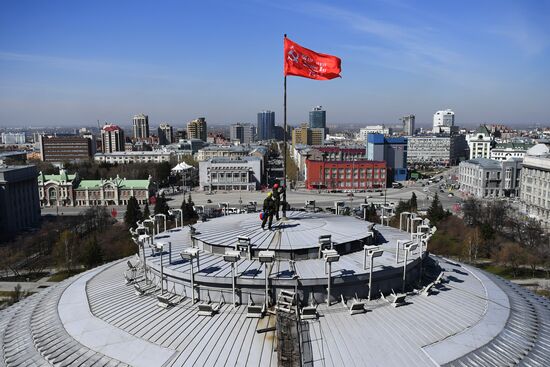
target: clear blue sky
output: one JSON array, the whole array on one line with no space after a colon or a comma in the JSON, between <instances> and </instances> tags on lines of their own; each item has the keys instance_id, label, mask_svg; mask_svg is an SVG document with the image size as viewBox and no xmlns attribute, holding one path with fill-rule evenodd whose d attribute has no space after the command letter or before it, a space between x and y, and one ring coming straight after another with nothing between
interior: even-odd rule
<instances>
[{"instance_id":1,"label":"clear blue sky","mask_svg":"<svg viewBox=\"0 0 550 367\"><path fill-rule=\"evenodd\" d=\"M153 126L165 120L181 128L190 119L204 115L209 123L255 122L257 110L270 109L276 111L276 121L282 123L282 91L283 34L307 47L342 57L343 78L330 81L316 81L293 77L288 80L288 123L295 124L307 120L308 109L316 105L326 106L328 123L397 123L400 114L415 113L419 123L431 123L433 113L438 109L453 108L458 124L469 125L482 122L523 123L550 123L550 1L539 0L413 1L390 0L382 1L180 1L50 1L2 0L0 4L0 126L47 125L53 126L94 124L98 120L127 125L135 113L147 113Z\"/></svg>"}]
</instances>

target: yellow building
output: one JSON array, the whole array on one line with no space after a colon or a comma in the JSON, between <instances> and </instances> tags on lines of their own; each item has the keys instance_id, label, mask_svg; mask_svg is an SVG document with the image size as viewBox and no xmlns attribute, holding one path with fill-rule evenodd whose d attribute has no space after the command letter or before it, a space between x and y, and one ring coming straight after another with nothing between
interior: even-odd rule
<instances>
[{"instance_id":1,"label":"yellow building","mask_svg":"<svg viewBox=\"0 0 550 367\"><path fill-rule=\"evenodd\" d=\"M207 140L207 125L206 121L204 117L200 117L194 120L193 120L187 124L187 135L188 139L199 139L205 141Z\"/></svg>"},{"instance_id":2,"label":"yellow building","mask_svg":"<svg viewBox=\"0 0 550 367\"><path fill-rule=\"evenodd\" d=\"M321 128L309 128L307 123L303 123L301 126L296 128L292 130L292 143L294 147L298 144L309 145L323 145L325 134L325 129Z\"/></svg>"}]
</instances>

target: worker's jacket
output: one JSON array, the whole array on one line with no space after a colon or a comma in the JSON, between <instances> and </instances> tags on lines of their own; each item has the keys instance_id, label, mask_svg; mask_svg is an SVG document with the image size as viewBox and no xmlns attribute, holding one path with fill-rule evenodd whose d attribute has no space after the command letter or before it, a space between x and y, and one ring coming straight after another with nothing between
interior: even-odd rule
<instances>
[{"instance_id":1,"label":"worker's jacket","mask_svg":"<svg viewBox=\"0 0 550 367\"><path fill-rule=\"evenodd\" d=\"M269 214L273 214L276 212L276 208L275 203L273 199L269 197L268 197L264 200L263 205L263 210Z\"/></svg>"}]
</instances>

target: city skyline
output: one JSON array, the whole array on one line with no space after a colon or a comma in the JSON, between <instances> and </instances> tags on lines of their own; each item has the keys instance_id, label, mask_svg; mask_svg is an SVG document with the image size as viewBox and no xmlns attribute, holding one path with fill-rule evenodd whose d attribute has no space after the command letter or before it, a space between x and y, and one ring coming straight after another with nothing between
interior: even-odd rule
<instances>
[{"instance_id":1,"label":"city skyline","mask_svg":"<svg viewBox=\"0 0 550 367\"><path fill-rule=\"evenodd\" d=\"M151 127L166 121L180 128L198 116L204 116L212 126L238 122L254 123L257 111L274 110L277 124L282 124L282 49L284 32L303 46L342 57L342 79L324 82L288 77L288 123L295 125L305 122L312 107L322 105L327 111L327 124L398 124L403 114L416 114L416 126L429 127L435 111L449 108L456 112L456 125L472 127L480 123L501 123L515 126L549 123L545 108L550 96L549 30L548 26L549 2L488 1L467 4L433 3L406 4L399 1L375 1L364 4L349 2L336 6L324 1L302 3L250 1L236 3L212 2L197 4L122 2L73 3L62 1L44 3L28 1L2 3L0 10L0 127L96 125L96 120L128 126L133 115L143 111L151 117ZM202 19L205 23L195 31L189 28Z\"/></svg>"}]
</instances>

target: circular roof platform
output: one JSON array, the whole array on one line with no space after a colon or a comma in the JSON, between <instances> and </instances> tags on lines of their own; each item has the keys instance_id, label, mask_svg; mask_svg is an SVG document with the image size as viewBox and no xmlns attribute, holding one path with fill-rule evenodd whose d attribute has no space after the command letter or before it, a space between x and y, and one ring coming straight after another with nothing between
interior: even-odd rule
<instances>
[{"instance_id":1,"label":"circular roof platform","mask_svg":"<svg viewBox=\"0 0 550 367\"><path fill-rule=\"evenodd\" d=\"M291 259L297 260L310 258L318 258L319 236L330 236L334 247L341 254L361 250L367 242L367 238L373 234L369 232L372 227L372 223L349 217L320 213L312 213L296 211L288 211L286 220L274 221L272 230L262 229L258 213L231 215L194 225L196 229L195 238L207 246L209 251L215 253L224 253L226 248L234 249L239 237L249 238L253 251L268 250L273 250L278 258Z\"/></svg>"}]
</instances>

